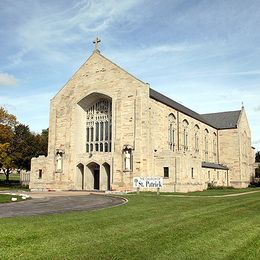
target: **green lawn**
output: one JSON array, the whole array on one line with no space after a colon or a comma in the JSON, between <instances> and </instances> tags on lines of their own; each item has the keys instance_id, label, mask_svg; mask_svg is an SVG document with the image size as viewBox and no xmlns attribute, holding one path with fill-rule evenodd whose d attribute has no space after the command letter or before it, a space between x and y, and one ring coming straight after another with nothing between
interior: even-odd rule
<instances>
[{"instance_id":1,"label":"green lawn","mask_svg":"<svg viewBox=\"0 0 260 260\"><path fill-rule=\"evenodd\" d=\"M255 191L260 191L260 188L258 187L256 188L250 188L236 189L232 188L216 189L211 189L203 191L199 191L186 193L160 193L163 195L177 195L194 196L217 196L235 194L248 192Z\"/></svg>"},{"instance_id":2,"label":"green lawn","mask_svg":"<svg viewBox=\"0 0 260 260\"><path fill-rule=\"evenodd\" d=\"M144 194L124 196L129 199L128 205L92 212L81 212L58 215L27 217L0 219L0 228L1 232L0 241L0 259L115 259L242 259L259 259L260 253L260 192L241 196L220 198L208 197L190 197L186 198L149 195Z\"/></svg>"},{"instance_id":3,"label":"green lawn","mask_svg":"<svg viewBox=\"0 0 260 260\"><path fill-rule=\"evenodd\" d=\"M8 203L12 202L11 199L12 198L14 197L17 198L17 201L21 201L23 199L19 196L15 196L4 194L0 194L0 203Z\"/></svg>"}]
</instances>

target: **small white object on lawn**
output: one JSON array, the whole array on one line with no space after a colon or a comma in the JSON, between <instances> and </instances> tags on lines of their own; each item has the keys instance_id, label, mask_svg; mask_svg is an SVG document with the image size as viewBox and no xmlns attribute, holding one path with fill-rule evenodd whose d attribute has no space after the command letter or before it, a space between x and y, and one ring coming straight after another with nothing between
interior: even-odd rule
<instances>
[{"instance_id":1,"label":"small white object on lawn","mask_svg":"<svg viewBox=\"0 0 260 260\"><path fill-rule=\"evenodd\" d=\"M17 201L17 198L12 197L11 200L12 201Z\"/></svg>"}]
</instances>

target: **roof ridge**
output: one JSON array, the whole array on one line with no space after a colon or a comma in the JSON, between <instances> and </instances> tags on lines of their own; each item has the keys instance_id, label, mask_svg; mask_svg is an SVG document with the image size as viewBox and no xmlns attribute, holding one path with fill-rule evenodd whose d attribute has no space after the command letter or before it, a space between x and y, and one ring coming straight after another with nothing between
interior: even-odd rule
<instances>
[{"instance_id":1,"label":"roof ridge","mask_svg":"<svg viewBox=\"0 0 260 260\"><path fill-rule=\"evenodd\" d=\"M220 112L215 112L211 113L199 114L203 116L205 115L216 114L228 113L237 112L241 112L242 110L241 109L239 110L226 111Z\"/></svg>"},{"instance_id":2,"label":"roof ridge","mask_svg":"<svg viewBox=\"0 0 260 260\"><path fill-rule=\"evenodd\" d=\"M151 88L149 88L150 92L150 97L156 100L173 108L180 112L193 118L201 122L214 128L216 128L216 127L205 119L198 113L191 109L177 102L170 98Z\"/></svg>"}]
</instances>

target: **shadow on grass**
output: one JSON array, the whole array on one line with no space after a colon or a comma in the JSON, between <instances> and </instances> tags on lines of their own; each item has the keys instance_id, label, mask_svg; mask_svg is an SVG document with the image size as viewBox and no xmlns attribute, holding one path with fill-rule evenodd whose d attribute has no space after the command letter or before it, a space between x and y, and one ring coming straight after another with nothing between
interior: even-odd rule
<instances>
[{"instance_id":1,"label":"shadow on grass","mask_svg":"<svg viewBox=\"0 0 260 260\"><path fill-rule=\"evenodd\" d=\"M0 180L0 190L17 190L15 189L24 190L29 190L29 186L28 185L24 186L21 185L19 180L10 180L8 181L4 180Z\"/></svg>"}]
</instances>

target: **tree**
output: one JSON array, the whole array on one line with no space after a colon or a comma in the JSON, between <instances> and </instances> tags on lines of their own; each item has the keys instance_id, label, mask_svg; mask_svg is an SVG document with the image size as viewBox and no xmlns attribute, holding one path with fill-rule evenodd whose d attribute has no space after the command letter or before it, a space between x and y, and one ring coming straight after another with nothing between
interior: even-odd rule
<instances>
[{"instance_id":1,"label":"tree","mask_svg":"<svg viewBox=\"0 0 260 260\"><path fill-rule=\"evenodd\" d=\"M260 151L258 151L257 153L256 151L255 162L260 162Z\"/></svg>"},{"instance_id":2,"label":"tree","mask_svg":"<svg viewBox=\"0 0 260 260\"><path fill-rule=\"evenodd\" d=\"M49 129L47 128L48 129L43 129L41 134L37 134L36 137L37 149L35 155L36 156L43 155L47 156L48 150L48 133Z\"/></svg>"},{"instance_id":3,"label":"tree","mask_svg":"<svg viewBox=\"0 0 260 260\"><path fill-rule=\"evenodd\" d=\"M32 157L36 157L40 155L47 155L48 145L48 129L44 129L41 134L38 134L31 132L29 126L22 124L17 122L15 116L8 113L4 108L0 107L0 167L3 171L6 176L6 180L9 181L9 176L11 173L11 169L14 168L30 170L30 163Z\"/></svg>"},{"instance_id":4,"label":"tree","mask_svg":"<svg viewBox=\"0 0 260 260\"><path fill-rule=\"evenodd\" d=\"M48 129L44 129L41 134L36 134L31 132L29 128L30 127L23 124L19 124L15 126L15 128L13 142L13 147L14 147L13 151L14 161L17 168L21 169L30 170L30 164L32 157L36 157L40 155L47 155L48 143Z\"/></svg>"},{"instance_id":5,"label":"tree","mask_svg":"<svg viewBox=\"0 0 260 260\"><path fill-rule=\"evenodd\" d=\"M23 124L19 124L15 126L14 132L14 136L12 141L13 147L13 154L15 166L19 169L24 169L29 170L30 168L30 161L33 156L34 156L35 150L35 139L34 135L30 132L29 126L27 126Z\"/></svg>"},{"instance_id":6,"label":"tree","mask_svg":"<svg viewBox=\"0 0 260 260\"><path fill-rule=\"evenodd\" d=\"M14 160L12 152L12 142L14 134L14 129L16 124L17 124L16 118L14 115L7 113L9 112L2 107L0 107L0 167L3 171L6 176L6 180L9 181L9 175L11 174L11 170L14 166Z\"/></svg>"},{"instance_id":7,"label":"tree","mask_svg":"<svg viewBox=\"0 0 260 260\"><path fill-rule=\"evenodd\" d=\"M260 166L259 164L258 168L255 169L255 176L256 178L260 178Z\"/></svg>"}]
</instances>

